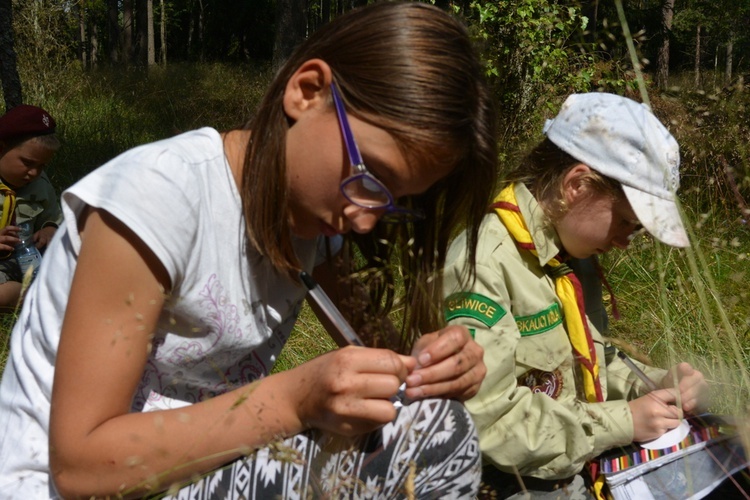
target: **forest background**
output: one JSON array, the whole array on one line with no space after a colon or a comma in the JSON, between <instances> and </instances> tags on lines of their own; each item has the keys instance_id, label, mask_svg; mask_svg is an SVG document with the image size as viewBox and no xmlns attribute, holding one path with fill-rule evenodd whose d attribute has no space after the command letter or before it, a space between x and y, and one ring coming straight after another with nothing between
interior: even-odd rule
<instances>
[{"instance_id":1,"label":"forest background","mask_svg":"<svg viewBox=\"0 0 750 500\"><path fill-rule=\"evenodd\" d=\"M750 172L748 168L750 137L750 92L744 82L750 77L750 0L432 0L434 4L466 20L486 63L486 72L501 111L500 159L503 168L514 164L525 150L540 139L543 119L552 117L566 96L573 92L608 91L648 103L681 143L682 181L680 196L693 243L690 250L667 249L645 235L635 240L629 251L608 254L601 260L613 292L604 297L609 307L615 298L623 319L611 322L612 336L634 355L663 367L687 359L708 374L716 395L714 411L747 416L750 402L750 312L748 283ZM324 23L368 0L0 0L0 73L5 110L23 102L44 107L56 118L63 147L47 170L58 192L129 147L206 125L224 129L242 124L252 113L276 67L300 41ZM334 347L330 339L306 309L276 369L284 369ZM9 333L16 316L7 314L0 322L0 368L7 357Z\"/></svg>"}]
</instances>

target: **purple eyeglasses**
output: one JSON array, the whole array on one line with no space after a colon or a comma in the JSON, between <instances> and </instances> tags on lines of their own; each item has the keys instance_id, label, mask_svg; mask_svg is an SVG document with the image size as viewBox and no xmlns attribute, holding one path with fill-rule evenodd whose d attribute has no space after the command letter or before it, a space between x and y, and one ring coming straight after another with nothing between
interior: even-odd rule
<instances>
[{"instance_id":1,"label":"purple eyeglasses","mask_svg":"<svg viewBox=\"0 0 750 500\"><path fill-rule=\"evenodd\" d=\"M424 219L424 212L410 209L396 205L394 198L386 186L371 173L366 168L351 130L343 102L335 83L331 83L332 95L345 145L353 173L342 181L340 188L343 195L352 203L358 206L369 209L386 209L381 221L397 223L414 221Z\"/></svg>"}]
</instances>

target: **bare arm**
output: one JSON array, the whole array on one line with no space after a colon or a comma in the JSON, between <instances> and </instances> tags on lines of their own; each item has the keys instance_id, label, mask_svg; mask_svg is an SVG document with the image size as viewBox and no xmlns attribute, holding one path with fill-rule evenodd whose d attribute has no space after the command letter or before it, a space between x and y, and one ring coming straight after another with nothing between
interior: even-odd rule
<instances>
[{"instance_id":1,"label":"bare arm","mask_svg":"<svg viewBox=\"0 0 750 500\"><path fill-rule=\"evenodd\" d=\"M156 257L137 236L106 212L92 211L82 223L82 246L63 325L57 359L50 422L50 466L56 486L63 496L103 496L121 493L137 495L166 488L171 483L217 467L280 436L293 435L313 426L344 434L364 433L394 418L395 411L383 392L395 391L408 372L398 355L382 350L345 349L318 358L290 371L270 376L258 382L182 409L142 413L129 413L130 405L147 360L153 331L164 303L164 289L169 289L169 277Z\"/></svg>"}]
</instances>

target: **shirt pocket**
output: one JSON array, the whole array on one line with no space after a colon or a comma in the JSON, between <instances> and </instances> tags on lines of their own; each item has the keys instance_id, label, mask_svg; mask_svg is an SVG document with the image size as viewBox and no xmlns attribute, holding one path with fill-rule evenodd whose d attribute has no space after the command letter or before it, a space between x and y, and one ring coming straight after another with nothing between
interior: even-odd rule
<instances>
[{"instance_id":1,"label":"shirt pocket","mask_svg":"<svg viewBox=\"0 0 750 500\"><path fill-rule=\"evenodd\" d=\"M572 347L563 325L558 325L543 333L521 337L516 352L516 361L517 369L516 376L520 376L530 370L535 369L548 372L558 369L564 369L563 365L569 365L572 360Z\"/></svg>"}]
</instances>

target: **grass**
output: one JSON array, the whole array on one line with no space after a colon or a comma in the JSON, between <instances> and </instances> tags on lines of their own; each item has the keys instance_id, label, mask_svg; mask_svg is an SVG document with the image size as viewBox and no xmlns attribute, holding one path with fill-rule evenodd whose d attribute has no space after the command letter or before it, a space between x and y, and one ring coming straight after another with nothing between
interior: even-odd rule
<instances>
[{"instance_id":1,"label":"grass","mask_svg":"<svg viewBox=\"0 0 750 500\"><path fill-rule=\"evenodd\" d=\"M216 64L190 65L175 64L165 68L155 68L148 72L105 69L83 73L74 68L69 68L52 89L43 92L44 98L26 97L27 101L45 107L56 119L63 145L48 172L58 188L67 187L87 173L120 153L137 145L168 137L191 129L208 126L223 130L243 124L251 115L258 103L267 84L269 73L266 67Z\"/></svg>"},{"instance_id":2,"label":"grass","mask_svg":"<svg viewBox=\"0 0 750 500\"><path fill-rule=\"evenodd\" d=\"M610 254L602 259L622 316L620 321L611 322L612 336L625 341L656 365L667 367L681 361L688 361L706 374L711 383L716 412L740 415L749 403L750 330L746 283L747 269L747 254L750 249L750 241L745 234L738 247L717 247L699 237L691 250L657 249L652 239L647 237L633 243L629 251ZM702 255L705 265L699 267L700 273L691 270L691 253Z\"/></svg>"}]
</instances>

